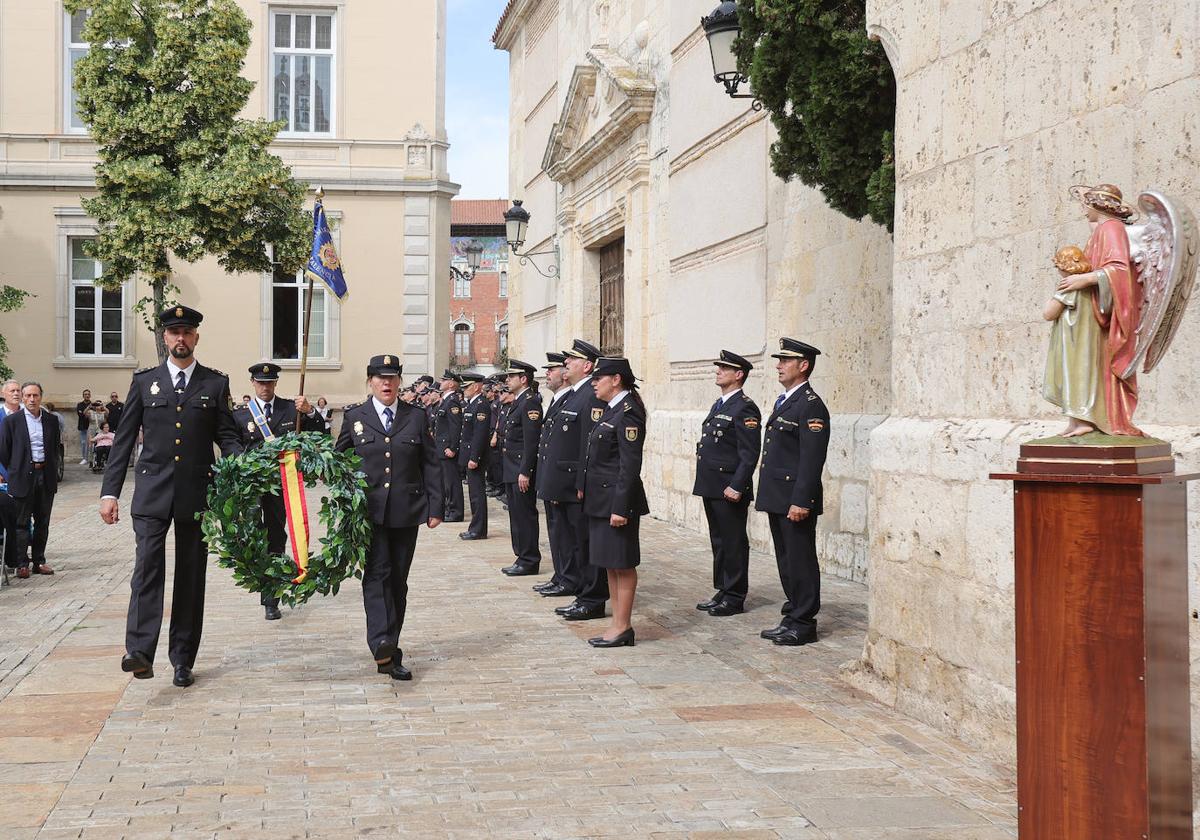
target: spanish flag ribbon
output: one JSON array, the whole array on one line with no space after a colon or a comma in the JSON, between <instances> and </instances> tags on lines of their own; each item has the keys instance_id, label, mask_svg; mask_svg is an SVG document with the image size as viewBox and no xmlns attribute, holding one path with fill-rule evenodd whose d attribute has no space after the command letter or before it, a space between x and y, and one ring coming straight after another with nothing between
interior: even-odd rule
<instances>
[{"instance_id":1,"label":"spanish flag ribbon","mask_svg":"<svg viewBox=\"0 0 1200 840\"><path fill-rule=\"evenodd\" d=\"M292 546L293 560L299 575L291 581L297 585L307 579L308 549L310 534L303 476L299 469L299 452L292 450L279 452L281 486L286 514L288 531ZM253 419L266 441L274 440L275 435L256 400L250 400L249 407Z\"/></svg>"}]
</instances>

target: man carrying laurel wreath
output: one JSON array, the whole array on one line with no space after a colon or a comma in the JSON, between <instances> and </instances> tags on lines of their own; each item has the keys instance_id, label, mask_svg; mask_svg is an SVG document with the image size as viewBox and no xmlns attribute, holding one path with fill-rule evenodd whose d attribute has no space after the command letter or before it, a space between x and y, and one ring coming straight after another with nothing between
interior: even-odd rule
<instances>
[{"instance_id":1,"label":"man carrying laurel wreath","mask_svg":"<svg viewBox=\"0 0 1200 840\"><path fill-rule=\"evenodd\" d=\"M396 680L412 680L411 672L403 665L399 639L406 612L409 573L415 551L419 526L424 522L431 529L441 524L444 513L442 473L435 442L428 432L425 409L399 400L402 368L398 355L372 356L366 371L372 396L363 403L346 406L336 448L340 452L351 450L362 458L361 469L366 478L368 510L374 528L362 580L368 644L380 672Z\"/></svg>"},{"instance_id":2,"label":"man carrying laurel wreath","mask_svg":"<svg viewBox=\"0 0 1200 840\"><path fill-rule=\"evenodd\" d=\"M303 395L288 401L275 396L281 367L275 363L261 362L248 368L254 395L249 403L234 410L234 419L243 448L248 451L262 444L268 435L276 437L298 431L327 432L327 422ZM268 550L271 555L283 554L286 546L286 511L282 494L264 494L260 501L262 520L267 533ZM273 593L263 591L260 596L260 602L264 607L266 620L280 620L279 600Z\"/></svg>"},{"instance_id":3,"label":"man carrying laurel wreath","mask_svg":"<svg viewBox=\"0 0 1200 840\"><path fill-rule=\"evenodd\" d=\"M135 489L131 509L136 548L122 669L140 679L150 678L161 625L165 582L165 542L168 529L174 524L175 564L170 627L169 656L174 669L174 685L185 688L194 682L193 668L202 632L207 550L196 514L204 510L214 462L214 443L226 457L242 451L233 417L228 378L224 373L198 364L194 356L202 314L188 306L170 307L159 315L169 356L160 366L136 370L103 479L100 516L107 525L118 521L118 501L139 430L143 431L143 448L135 469Z\"/></svg>"}]
</instances>

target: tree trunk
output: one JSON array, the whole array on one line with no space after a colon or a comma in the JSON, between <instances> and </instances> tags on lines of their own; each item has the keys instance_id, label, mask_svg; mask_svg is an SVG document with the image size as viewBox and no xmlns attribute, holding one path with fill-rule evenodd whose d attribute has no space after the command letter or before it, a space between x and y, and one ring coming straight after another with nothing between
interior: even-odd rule
<instances>
[{"instance_id":1,"label":"tree trunk","mask_svg":"<svg viewBox=\"0 0 1200 840\"><path fill-rule=\"evenodd\" d=\"M165 290L171 278L171 270L169 260L165 253L160 253L155 260L151 280L153 303L154 309L153 313L155 345L159 364L163 363L166 359L168 354L161 326L159 322L159 315L165 307Z\"/></svg>"}]
</instances>

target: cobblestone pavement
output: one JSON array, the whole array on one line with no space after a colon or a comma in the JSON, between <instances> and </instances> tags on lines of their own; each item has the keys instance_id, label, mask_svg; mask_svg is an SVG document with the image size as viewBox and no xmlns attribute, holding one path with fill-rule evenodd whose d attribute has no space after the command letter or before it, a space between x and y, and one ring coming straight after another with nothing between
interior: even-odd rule
<instances>
[{"instance_id":1,"label":"cobblestone pavement","mask_svg":"<svg viewBox=\"0 0 1200 840\"><path fill-rule=\"evenodd\" d=\"M642 574L635 614L638 646L604 652L585 645L597 623L568 624L550 614L562 599L544 599L529 589L535 578L506 579L498 569L512 560L504 514L493 501L492 540L463 544L453 523L420 535L403 646L416 680L400 684L376 673L366 645L359 587L352 580L337 597L316 600L267 624L255 596L233 587L229 572L210 564L205 636L191 689L171 686L164 629L155 680L133 681L118 669L134 541L127 517L115 527L103 527L97 516L98 480L74 466L57 500L48 560L60 573L0 589L0 838L336 838L360 836L483 837L827 838L833 840L991 840L1016 836L1012 769L993 766L956 741L857 695L837 678L839 666L860 653L866 621L863 587L827 579L819 645L777 649L756 635L776 621L780 590L771 558L755 555L748 614L717 620L692 608L710 593L706 539L652 520L644 523Z\"/></svg>"}]
</instances>

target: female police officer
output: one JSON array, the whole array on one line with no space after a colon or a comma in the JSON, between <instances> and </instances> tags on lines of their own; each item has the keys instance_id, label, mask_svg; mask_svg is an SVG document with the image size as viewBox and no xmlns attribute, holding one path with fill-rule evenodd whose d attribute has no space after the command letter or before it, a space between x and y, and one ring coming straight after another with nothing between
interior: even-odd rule
<instances>
[{"instance_id":1,"label":"female police officer","mask_svg":"<svg viewBox=\"0 0 1200 840\"><path fill-rule=\"evenodd\" d=\"M367 371L372 397L364 402L346 407L336 447L340 451L352 450L361 457L368 485L368 509L373 525L372 542L362 580L368 642L379 671L397 680L411 680L411 672L402 665L402 651L398 645L406 611L409 575L420 523L436 528L443 518L442 474L434 442L427 433L425 409L398 400L402 368L397 355L372 356Z\"/></svg>"},{"instance_id":2,"label":"female police officer","mask_svg":"<svg viewBox=\"0 0 1200 840\"><path fill-rule=\"evenodd\" d=\"M592 385L598 398L608 405L592 429L587 442L585 463L579 479L583 509L588 521L590 547L589 562L606 570L613 609L613 622L603 635L588 640L593 647L634 646L635 636L631 623L632 607L637 584L637 567L640 562L639 519L650 512L640 476L646 424L646 409L636 390L635 379L627 358L601 357L594 368Z\"/></svg>"}]
</instances>

